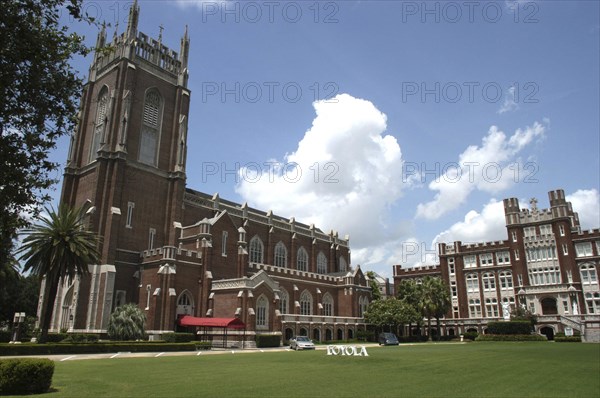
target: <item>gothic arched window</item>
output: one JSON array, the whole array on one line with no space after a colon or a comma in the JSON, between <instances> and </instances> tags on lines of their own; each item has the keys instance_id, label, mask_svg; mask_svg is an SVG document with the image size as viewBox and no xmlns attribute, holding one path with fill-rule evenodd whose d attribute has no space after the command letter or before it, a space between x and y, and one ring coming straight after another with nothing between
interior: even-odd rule
<instances>
[{"instance_id":1,"label":"gothic arched window","mask_svg":"<svg viewBox=\"0 0 600 398\"><path fill-rule=\"evenodd\" d=\"M140 142L139 161L149 165L156 166L157 162L157 152L160 135L160 127L162 115L162 99L157 90L154 89L147 91L144 102L143 115Z\"/></svg>"},{"instance_id":2,"label":"gothic arched window","mask_svg":"<svg viewBox=\"0 0 600 398\"><path fill-rule=\"evenodd\" d=\"M97 153L104 139L105 130L108 122L107 117L108 113L109 101L108 87L104 86L100 91L97 102L96 115L91 145L90 147L89 162L93 162L97 158Z\"/></svg>"},{"instance_id":3,"label":"gothic arched window","mask_svg":"<svg viewBox=\"0 0 600 398\"><path fill-rule=\"evenodd\" d=\"M249 245L250 253L249 259L250 263L263 263L263 242L258 236L254 236L251 240Z\"/></svg>"},{"instance_id":4,"label":"gothic arched window","mask_svg":"<svg viewBox=\"0 0 600 398\"><path fill-rule=\"evenodd\" d=\"M322 253L324 252L319 252L318 256L317 257L317 273L322 274L328 273L327 272L327 257Z\"/></svg>"},{"instance_id":5,"label":"gothic arched window","mask_svg":"<svg viewBox=\"0 0 600 398\"><path fill-rule=\"evenodd\" d=\"M304 247L302 247L298 250L297 257L297 261L296 266L297 270L302 271L308 271L308 254Z\"/></svg>"},{"instance_id":6,"label":"gothic arched window","mask_svg":"<svg viewBox=\"0 0 600 398\"><path fill-rule=\"evenodd\" d=\"M281 241L276 244L275 248L274 265L280 267L287 267L287 250L283 242L282 243Z\"/></svg>"}]
</instances>

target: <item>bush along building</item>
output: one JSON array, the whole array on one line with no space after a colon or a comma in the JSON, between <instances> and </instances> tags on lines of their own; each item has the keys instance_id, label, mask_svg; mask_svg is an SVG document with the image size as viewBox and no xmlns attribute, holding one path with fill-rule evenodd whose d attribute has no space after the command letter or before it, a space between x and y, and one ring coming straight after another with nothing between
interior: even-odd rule
<instances>
[{"instance_id":1,"label":"bush along building","mask_svg":"<svg viewBox=\"0 0 600 398\"><path fill-rule=\"evenodd\" d=\"M535 314L537 318L536 331L552 339L556 333L581 333L583 341L600 341L600 292L598 278L600 259L600 229L582 231L577 214L566 200L563 189L548 192L550 208L538 210L536 198L531 200L529 209L520 209L519 201L515 198L504 199L504 208L508 238L502 241L465 244L459 241L438 244L439 264L420 267L403 269L401 265L394 265L394 282L396 286L404 279L418 279L427 275L442 278L449 287L453 306L442 321L442 334L455 335L471 332L485 333L487 322L503 320L518 306Z\"/></svg>"},{"instance_id":2,"label":"bush along building","mask_svg":"<svg viewBox=\"0 0 600 398\"><path fill-rule=\"evenodd\" d=\"M351 267L349 239L333 231L325 233L317 227L222 199L186 187L186 166L190 96L187 65L190 42L186 28L178 53L163 45L161 34L156 41L137 30L140 9L136 0L131 7L126 31L107 42L105 28L99 33L96 48L109 47L110 52L96 52L83 90L77 131L72 136L63 184L62 201L74 207L89 203L88 226L101 236L102 263L89 265L90 276L64 281L58 292L51 330L104 333L112 310L126 303L137 303L147 315L147 332L151 335L183 330L199 332L206 338L221 336L229 325L228 342L237 345L240 339L251 341L254 334L273 334L285 341L295 335L307 335L316 340L339 340L352 338L365 327L362 315L371 297L371 290L360 267Z\"/></svg>"}]
</instances>

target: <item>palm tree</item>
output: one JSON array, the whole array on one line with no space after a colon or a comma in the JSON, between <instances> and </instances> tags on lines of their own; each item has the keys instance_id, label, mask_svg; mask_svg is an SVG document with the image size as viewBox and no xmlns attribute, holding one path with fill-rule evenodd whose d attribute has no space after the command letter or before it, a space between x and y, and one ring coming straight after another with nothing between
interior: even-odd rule
<instances>
[{"instance_id":1,"label":"palm tree","mask_svg":"<svg viewBox=\"0 0 600 398\"><path fill-rule=\"evenodd\" d=\"M39 342L46 343L58 287L62 279L67 278L72 279L80 275L85 275L89 273L88 265L100 263L100 254L98 250L99 240L98 236L85 228L85 217L87 207L72 208L65 204L59 206L58 213L52 208L46 210L48 217L39 217L40 223L23 232L27 235L23 241L23 245L18 251L25 262L23 269L41 278L45 278L44 299L41 312L40 323L41 332Z\"/></svg>"},{"instance_id":2,"label":"palm tree","mask_svg":"<svg viewBox=\"0 0 600 398\"><path fill-rule=\"evenodd\" d=\"M438 337L439 335L439 318L447 312L450 306L450 301L448 289L440 278L433 278L428 276L423 279L422 288L419 303L419 307L424 317L426 317L428 321L427 331L428 339L431 342L431 318L435 316L437 323Z\"/></svg>"},{"instance_id":3,"label":"palm tree","mask_svg":"<svg viewBox=\"0 0 600 398\"><path fill-rule=\"evenodd\" d=\"M111 315L107 329L107 332L110 338L114 340L136 340L144 338L146 317L144 312L135 304L130 303L117 308Z\"/></svg>"}]
</instances>

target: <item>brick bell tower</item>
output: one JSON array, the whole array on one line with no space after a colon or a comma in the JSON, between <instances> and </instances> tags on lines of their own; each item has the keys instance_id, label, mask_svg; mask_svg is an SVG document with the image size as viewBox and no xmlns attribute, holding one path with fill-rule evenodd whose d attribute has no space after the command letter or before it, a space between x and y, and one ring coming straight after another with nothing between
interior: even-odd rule
<instances>
[{"instance_id":1,"label":"brick bell tower","mask_svg":"<svg viewBox=\"0 0 600 398\"><path fill-rule=\"evenodd\" d=\"M186 145L190 92L187 87L189 40L186 26L179 53L171 50L162 44L162 29L156 40L138 31L139 7L135 0L130 10L126 31L120 34L115 31L112 41L108 42L105 27L98 34L95 55L89 71L89 78L83 89L77 131L72 135L64 177L61 201L75 207L89 202L89 225L102 239L100 264L90 265L91 276L67 282L60 288L51 328L57 330L99 331L106 329L110 314L116 305L140 301L141 252L163 246L176 246L174 222L182 220L182 207L185 184Z\"/></svg>"}]
</instances>

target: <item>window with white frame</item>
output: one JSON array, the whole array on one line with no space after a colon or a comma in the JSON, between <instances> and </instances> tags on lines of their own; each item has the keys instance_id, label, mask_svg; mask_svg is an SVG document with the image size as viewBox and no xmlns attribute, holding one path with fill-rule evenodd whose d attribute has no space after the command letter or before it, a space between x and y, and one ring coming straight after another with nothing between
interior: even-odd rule
<instances>
[{"instance_id":1,"label":"window with white frame","mask_svg":"<svg viewBox=\"0 0 600 398\"><path fill-rule=\"evenodd\" d=\"M227 243L228 233L227 231L223 231L222 234L221 249L221 255L225 257L227 256Z\"/></svg>"},{"instance_id":2,"label":"window with white frame","mask_svg":"<svg viewBox=\"0 0 600 398\"><path fill-rule=\"evenodd\" d=\"M487 298L485 299L486 307L486 317L497 318L499 317L498 303L497 298Z\"/></svg>"},{"instance_id":3,"label":"window with white frame","mask_svg":"<svg viewBox=\"0 0 600 398\"><path fill-rule=\"evenodd\" d=\"M268 329L268 307L269 303L265 296L261 295L257 301L256 306L256 325L257 329Z\"/></svg>"},{"instance_id":4,"label":"window with white frame","mask_svg":"<svg viewBox=\"0 0 600 398\"><path fill-rule=\"evenodd\" d=\"M565 229L563 225L559 225L559 232L560 236L565 236Z\"/></svg>"},{"instance_id":5,"label":"window with white frame","mask_svg":"<svg viewBox=\"0 0 600 398\"><path fill-rule=\"evenodd\" d=\"M287 267L287 250L283 242L282 243L281 241L276 244L275 249L275 263L274 265L279 267L283 267L283 268Z\"/></svg>"},{"instance_id":6,"label":"window with white frame","mask_svg":"<svg viewBox=\"0 0 600 398\"><path fill-rule=\"evenodd\" d=\"M307 290L303 291L300 297L300 314L303 315L312 315L312 296Z\"/></svg>"},{"instance_id":7,"label":"window with white frame","mask_svg":"<svg viewBox=\"0 0 600 398\"><path fill-rule=\"evenodd\" d=\"M458 297L457 288L457 282L455 281L451 281L450 284L451 293L451 297L454 298Z\"/></svg>"},{"instance_id":8,"label":"window with white frame","mask_svg":"<svg viewBox=\"0 0 600 398\"><path fill-rule=\"evenodd\" d=\"M139 154L138 158L140 162L153 166L157 164L157 150L160 137L160 125L162 117L162 98L156 89L151 89L146 93L142 117L142 125Z\"/></svg>"},{"instance_id":9,"label":"window with white frame","mask_svg":"<svg viewBox=\"0 0 600 398\"><path fill-rule=\"evenodd\" d=\"M501 252L496 252L496 261L498 265L505 265L510 264L510 252L508 251L499 251Z\"/></svg>"},{"instance_id":10,"label":"window with white frame","mask_svg":"<svg viewBox=\"0 0 600 398\"><path fill-rule=\"evenodd\" d=\"M109 100L108 88L105 85L100 91L98 98L96 113L96 118L91 146L90 145L89 163L95 161L99 149L104 138L105 131L107 127L107 119Z\"/></svg>"},{"instance_id":11,"label":"window with white frame","mask_svg":"<svg viewBox=\"0 0 600 398\"><path fill-rule=\"evenodd\" d=\"M450 276L455 274L455 262L454 257L449 257L448 260L448 266Z\"/></svg>"},{"instance_id":12,"label":"window with white frame","mask_svg":"<svg viewBox=\"0 0 600 398\"><path fill-rule=\"evenodd\" d=\"M600 293L597 292L593 293L590 292L585 294L585 298L588 314L599 314L600 312Z\"/></svg>"},{"instance_id":13,"label":"window with white frame","mask_svg":"<svg viewBox=\"0 0 600 398\"><path fill-rule=\"evenodd\" d=\"M473 268L477 266L476 260L476 256L474 255L467 255L463 257L464 264L464 268Z\"/></svg>"},{"instance_id":14,"label":"window with white frame","mask_svg":"<svg viewBox=\"0 0 600 398\"><path fill-rule=\"evenodd\" d=\"M369 302L367 297L361 296L359 299L359 317L363 317L368 308Z\"/></svg>"},{"instance_id":15,"label":"window with white frame","mask_svg":"<svg viewBox=\"0 0 600 398\"><path fill-rule=\"evenodd\" d=\"M592 250L592 243L590 242L585 242L581 243L577 243L575 244L575 248L576 256L579 257L586 257L591 256L593 255Z\"/></svg>"},{"instance_id":16,"label":"window with white frame","mask_svg":"<svg viewBox=\"0 0 600 398\"><path fill-rule=\"evenodd\" d=\"M288 314L289 312L289 294L285 289L281 288L280 289L279 296L280 300L279 305L279 309L281 314Z\"/></svg>"},{"instance_id":17,"label":"window with white frame","mask_svg":"<svg viewBox=\"0 0 600 398\"><path fill-rule=\"evenodd\" d=\"M502 297L502 303L504 304L508 304L511 311L511 312L514 311L515 307L515 298L512 296L504 296L506 297Z\"/></svg>"},{"instance_id":18,"label":"window with white frame","mask_svg":"<svg viewBox=\"0 0 600 398\"><path fill-rule=\"evenodd\" d=\"M326 293L323 297L323 315L326 316L333 316L333 300L332 296L328 293Z\"/></svg>"},{"instance_id":19,"label":"window with white frame","mask_svg":"<svg viewBox=\"0 0 600 398\"><path fill-rule=\"evenodd\" d=\"M126 228L132 228L133 212L135 207L135 203L133 202L128 202L128 206L126 220Z\"/></svg>"},{"instance_id":20,"label":"window with white frame","mask_svg":"<svg viewBox=\"0 0 600 398\"><path fill-rule=\"evenodd\" d=\"M481 304L480 299L469 299L469 317L472 318L477 318L481 317Z\"/></svg>"},{"instance_id":21,"label":"window with white frame","mask_svg":"<svg viewBox=\"0 0 600 398\"><path fill-rule=\"evenodd\" d=\"M482 275L483 290L487 292L494 291L496 290L496 286L494 273L490 272L487 272Z\"/></svg>"},{"instance_id":22,"label":"window with white frame","mask_svg":"<svg viewBox=\"0 0 600 398\"><path fill-rule=\"evenodd\" d=\"M597 284L598 282L596 269L594 265L589 263L580 266L580 271L582 284L585 285L590 285Z\"/></svg>"},{"instance_id":23,"label":"window with white frame","mask_svg":"<svg viewBox=\"0 0 600 398\"><path fill-rule=\"evenodd\" d=\"M513 288L513 284L512 275L511 271L505 270L506 271L502 271L498 274L500 286L501 290L512 290Z\"/></svg>"},{"instance_id":24,"label":"window with white frame","mask_svg":"<svg viewBox=\"0 0 600 398\"><path fill-rule=\"evenodd\" d=\"M327 258L322 251L317 256L317 273L322 274L328 273L327 272Z\"/></svg>"},{"instance_id":25,"label":"window with white frame","mask_svg":"<svg viewBox=\"0 0 600 398\"><path fill-rule=\"evenodd\" d=\"M479 291L479 283L477 274L470 274L466 275L466 283L467 293L478 293Z\"/></svg>"},{"instance_id":26,"label":"window with white frame","mask_svg":"<svg viewBox=\"0 0 600 398\"><path fill-rule=\"evenodd\" d=\"M150 228L149 231L149 235L148 248L149 250L153 250L154 248L156 232L156 229L152 228Z\"/></svg>"},{"instance_id":27,"label":"window with white frame","mask_svg":"<svg viewBox=\"0 0 600 398\"><path fill-rule=\"evenodd\" d=\"M548 246L544 246L530 247L526 248L526 257L528 262L543 261L555 259L557 258L556 253L556 248L553 244Z\"/></svg>"},{"instance_id":28,"label":"window with white frame","mask_svg":"<svg viewBox=\"0 0 600 398\"><path fill-rule=\"evenodd\" d=\"M521 274L518 274L518 280L519 286L523 286L523 279Z\"/></svg>"},{"instance_id":29,"label":"window with white frame","mask_svg":"<svg viewBox=\"0 0 600 398\"><path fill-rule=\"evenodd\" d=\"M527 238L532 238L536 237L536 230L534 226L530 226L532 227L528 227L524 228L524 236Z\"/></svg>"},{"instance_id":30,"label":"window with white frame","mask_svg":"<svg viewBox=\"0 0 600 398\"><path fill-rule=\"evenodd\" d=\"M516 231L512 231L511 233L512 237L512 241L515 242L517 242L517 233Z\"/></svg>"},{"instance_id":31,"label":"window with white frame","mask_svg":"<svg viewBox=\"0 0 600 398\"><path fill-rule=\"evenodd\" d=\"M492 253L483 253L485 254L480 254L479 257L480 265L483 266L489 266L493 265L493 257Z\"/></svg>"},{"instance_id":32,"label":"window with white frame","mask_svg":"<svg viewBox=\"0 0 600 398\"><path fill-rule=\"evenodd\" d=\"M263 263L263 252L264 248L262 240L258 236L254 236L251 240L249 246L249 259L250 263Z\"/></svg>"},{"instance_id":33,"label":"window with white frame","mask_svg":"<svg viewBox=\"0 0 600 398\"><path fill-rule=\"evenodd\" d=\"M297 261L296 266L297 270L302 271L307 271L308 269L308 254L304 247L300 247L300 248L297 253Z\"/></svg>"},{"instance_id":34,"label":"window with white frame","mask_svg":"<svg viewBox=\"0 0 600 398\"><path fill-rule=\"evenodd\" d=\"M545 225L540 225L540 235L544 236L548 235L552 235L552 226L549 224L543 224Z\"/></svg>"},{"instance_id":35,"label":"window with white frame","mask_svg":"<svg viewBox=\"0 0 600 398\"><path fill-rule=\"evenodd\" d=\"M548 266L537 268L529 268L528 272L530 281L533 286L546 285L561 284L561 279L560 270L558 266Z\"/></svg>"}]
</instances>

